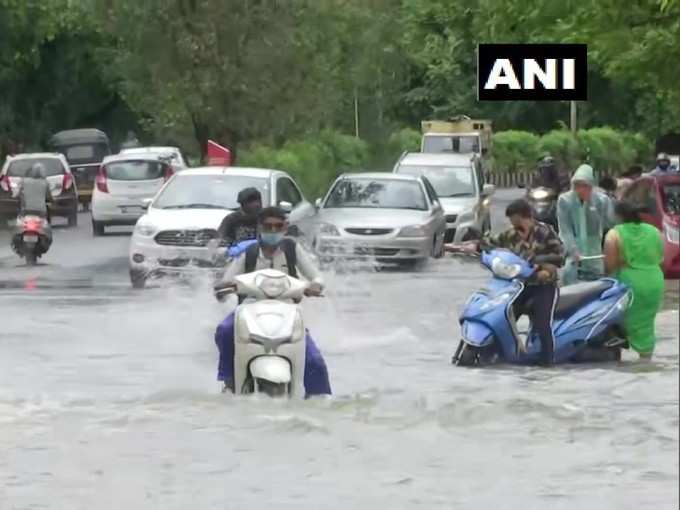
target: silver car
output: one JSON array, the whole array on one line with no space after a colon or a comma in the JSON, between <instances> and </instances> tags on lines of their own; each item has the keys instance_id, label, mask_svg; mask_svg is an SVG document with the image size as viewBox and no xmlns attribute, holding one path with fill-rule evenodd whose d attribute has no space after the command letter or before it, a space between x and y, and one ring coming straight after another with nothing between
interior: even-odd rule
<instances>
[{"instance_id":1,"label":"silver car","mask_svg":"<svg viewBox=\"0 0 680 510\"><path fill-rule=\"evenodd\" d=\"M341 258L374 258L381 262L415 262L442 255L446 223L442 208L431 185L423 178L385 173L342 174L334 183L324 200L317 200L318 214L316 232L313 245L316 252L322 260Z\"/></svg>"},{"instance_id":2,"label":"silver car","mask_svg":"<svg viewBox=\"0 0 680 510\"><path fill-rule=\"evenodd\" d=\"M451 154L405 153L394 167L394 174L424 176L434 188L443 208L446 219L446 242L461 242L465 232L472 228L482 233L490 232L491 222L490 200L496 188L490 184L483 184L483 176L474 154Z\"/></svg>"}]
</instances>

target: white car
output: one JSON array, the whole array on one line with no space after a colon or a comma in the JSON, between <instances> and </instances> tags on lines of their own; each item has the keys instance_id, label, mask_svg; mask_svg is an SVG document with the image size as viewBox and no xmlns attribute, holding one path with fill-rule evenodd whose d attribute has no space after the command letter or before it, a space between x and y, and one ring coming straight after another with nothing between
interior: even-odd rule
<instances>
[{"instance_id":1,"label":"white car","mask_svg":"<svg viewBox=\"0 0 680 510\"><path fill-rule=\"evenodd\" d=\"M137 147L125 149L122 149L119 154L124 155L148 155L155 156L159 158L163 158L168 157L175 171L176 172L184 170L188 167L180 149L176 147L169 147L154 146L150 147Z\"/></svg>"},{"instance_id":2,"label":"white car","mask_svg":"<svg viewBox=\"0 0 680 510\"><path fill-rule=\"evenodd\" d=\"M92 196L92 227L94 236L103 235L107 226L134 225L144 213L144 200L153 198L165 183L174 173L173 169L167 162L159 160L156 155L139 155L120 154L106 157L103 161L95 180L95 185Z\"/></svg>"},{"instance_id":3,"label":"white car","mask_svg":"<svg viewBox=\"0 0 680 510\"><path fill-rule=\"evenodd\" d=\"M478 159L472 154L416 153L404 153L394 168L394 174L424 176L432 185L444 210L446 221L446 242L461 242L466 231L470 229L485 233L491 230L491 220L490 201L496 187L490 184L484 184Z\"/></svg>"},{"instance_id":4,"label":"white car","mask_svg":"<svg viewBox=\"0 0 680 510\"><path fill-rule=\"evenodd\" d=\"M129 254L129 271L133 287L142 288L148 278L166 275L190 274L202 269L215 274L220 272L226 246L222 245L214 249L208 248L209 241L217 238L217 231L223 219L233 211L238 210L237 195L243 188L254 187L262 191L263 207L276 204L289 212L289 221L303 232L310 227L316 210L304 197L291 177L284 172L275 170L232 167L201 167L188 169L173 176L148 206L147 213L138 220L132 236Z\"/></svg>"}]
</instances>

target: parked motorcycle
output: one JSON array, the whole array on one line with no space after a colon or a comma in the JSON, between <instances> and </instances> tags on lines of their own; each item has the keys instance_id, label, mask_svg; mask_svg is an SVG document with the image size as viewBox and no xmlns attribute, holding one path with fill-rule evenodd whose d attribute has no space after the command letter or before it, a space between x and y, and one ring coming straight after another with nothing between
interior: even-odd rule
<instances>
[{"instance_id":1,"label":"parked motorcycle","mask_svg":"<svg viewBox=\"0 0 680 510\"><path fill-rule=\"evenodd\" d=\"M241 275L236 278L236 284L215 289L216 297L221 300L227 295L236 293L242 301L235 311L234 348L234 389L237 394L262 393L272 396L305 397L304 377L306 349L305 338L306 332L299 303L308 284L272 268Z\"/></svg>"},{"instance_id":2,"label":"parked motorcycle","mask_svg":"<svg viewBox=\"0 0 680 510\"><path fill-rule=\"evenodd\" d=\"M554 189L540 186L528 189L525 197L531 206L534 216L539 221L551 225L557 232L558 226L556 208L557 204L558 194Z\"/></svg>"},{"instance_id":3,"label":"parked motorcycle","mask_svg":"<svg viewBox=\"0 0 680 510\"><path fill-rule=\"evenodd\" d=\"M35 215L28 215L17 218L12 239L12 248L19 256L25 258L27 265L35 265L37 261L43 254L47 252L52 242L52 234L51 227L46 219Z\"/></svg>"},{"instance_id":4,"label":"parked motorcycle","mask_svg":"<svg viewBox=\"0 0 680 510\"><path fill-rule=\"evenodd\" d=\"M486 288L477 291L468 299L460 319L462 337L452 361L456 365L467 366L501 362L521 364L534 364L540 361L541 345L538 334L530 329L524 332L518 331L513 304L524 288L526 280L532 276L536 269L533 265L508 250L494 250L482 253L481 263L492 272L493 277ZM632 299L632 294L626 286L608 277L593 282L581 283L561 288L553 319L554 347L554 363L610 361L620 360L621 349L628 346L622 327L624 313ZM537 257L536 264L550 262Z\"/></svg>"}]
</instances>

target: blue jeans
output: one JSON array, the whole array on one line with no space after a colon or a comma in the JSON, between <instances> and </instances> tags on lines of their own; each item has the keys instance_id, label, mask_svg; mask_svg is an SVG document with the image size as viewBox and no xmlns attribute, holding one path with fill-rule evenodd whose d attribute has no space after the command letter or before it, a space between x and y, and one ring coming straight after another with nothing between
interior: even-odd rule
<instances>
[{"instance_id":1,"label":"blue jeans","mask_svg":"<svg viewBox=\"0 0 680 510\"><path fill-rule=\"evenodd\" d=\"M307 396L318 395L330 395L331 391L326 364L318 348L307 330L305 339L306 347L306 361L304 375L304 384ZM221 381L229 381L233 379L234 350L234 313L230 313L218 326L215 335L215 342L219 351L218 375L217 379Z\"/></svg>"}]
</instances>

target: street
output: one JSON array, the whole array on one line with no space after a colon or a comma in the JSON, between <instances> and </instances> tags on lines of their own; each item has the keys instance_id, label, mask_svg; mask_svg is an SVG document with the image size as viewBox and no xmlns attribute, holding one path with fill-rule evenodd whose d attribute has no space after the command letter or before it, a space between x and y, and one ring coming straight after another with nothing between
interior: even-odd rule
<instances>
[{"instance_id":1,"label":"street","mask_svg":"<svg viewBox=\"0 0 680 510\"><path fill-rule=\"evenodd\" d=\"M327 358L335 398L329 401L277 402L220 395L215 375L217 356L212 333L227 311L213 299L208 279L191 286L162 283L137 292L131 289L127 271L128 228L93 239L88 213L80 213L78 228L55 227L53 246L36 267L27 267L10 249L7 231L0 232L0 509L39 508L101 509L140 508L262 508L268 500L276 508L397 508L496 508L552 508L670 508L677 503L678 453L678 282L669 282L665 307L658 317L658 346L653 363L642 365L628 352L620 365L538 368L514 367L469 370L449 364L460 335L456 315L470 293L488 280L488 273L475 262L446 257L412 273L396 270L327 274L327 298L305 302L306 323ZM505 226L504 206L521 195L519 190L498 190L493 203L493 228Z\"/></svg>"}]
</instances>

